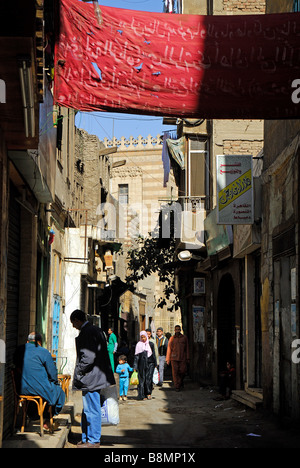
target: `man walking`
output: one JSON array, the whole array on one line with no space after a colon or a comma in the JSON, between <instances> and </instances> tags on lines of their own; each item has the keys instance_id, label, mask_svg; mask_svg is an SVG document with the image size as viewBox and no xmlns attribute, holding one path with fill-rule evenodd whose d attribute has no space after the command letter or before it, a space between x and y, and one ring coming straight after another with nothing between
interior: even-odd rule
<instances>
[{"instance_id":1,"label":"man walking","mask_svg":"<svg viewBox=\"0 0 300 468\"><path fill-rule=\"evenodd\" d=\"M76 446L79 448L96 448L100 447L101 431L101 413L100 390L115 384L114 376L112 370L107 350L107 346L105 337L101 329L93 325L86 320L86 316L84 312L80 310L75 310L71 315L70 319L73 327L80 331L76 341L77 358L74 375L73 386L76 390L82 390L83 405L82 420L81 424L82 428L82 441Z\"/></svg>"},{"instance_id":2,"label":"man walking","mask_svg":"<svg viewBox=\"0 0 300 468\"><path fill-rule=\"evenodd\" d=\"M162 327L158 327L157 330L156 344L157 344L159 359L159 375L160 377L158 385L161 386L163 385L164 377L164 370L166 361L166 357L168 346L168 339L164 336Z\"/></svg>"},{"instance_id":3,"label":"man walking","mask_svg":"<svg viewBox=\"0 0 300 468\"><path fill-rule=\"evenodd\" d=\"M116 352L118 347L117 338L112 329L110 328L109 327L108 332L109 337L107 347L110 361L113 372L115 372L115 367L114 356Z\"/></svg>"},{"instance_id":4,"label":"man walking","mask_svg":"<svg viewBox=\"0 0 300 468\"><path fill-rule=\"evenodd\" d=\"M173 379L175 387L175 391L179 392L183 387L183 381L185 376L187 372L187 364L189 361L189 349L188 340L186 336L181 333L181 328L178 324L175 328L175 335L171 337L169 343L167 352L166 361L168 365L171 363L172 369Z\"/></svg>"}]
</instances>

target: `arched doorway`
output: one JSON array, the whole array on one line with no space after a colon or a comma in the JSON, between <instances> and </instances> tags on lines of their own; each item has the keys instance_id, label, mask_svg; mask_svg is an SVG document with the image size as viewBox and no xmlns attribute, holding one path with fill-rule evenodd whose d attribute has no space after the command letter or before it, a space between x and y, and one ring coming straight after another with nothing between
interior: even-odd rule
<instances>
[{"instance_id":1,"label":"arched doorway","mask_svg":"<svg viewBox=\"0 0 300 468\"><path fill-rule=\"evenodd\" d=\"M226 362L228 361L236 365L235 361L236 355L236 344L235 321L235 289L233 280L231 274L225 274L220 281L218 293L217 312L217 337L218 373L226 369Z\"/></svg>"}]
</instances>

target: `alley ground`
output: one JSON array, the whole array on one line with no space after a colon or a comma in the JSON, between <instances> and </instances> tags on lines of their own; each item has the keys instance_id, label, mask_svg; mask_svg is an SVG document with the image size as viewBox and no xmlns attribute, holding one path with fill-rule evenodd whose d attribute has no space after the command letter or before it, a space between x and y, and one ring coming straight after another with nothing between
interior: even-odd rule
<instances>
[{"instance_id":1,"label":"alley ground","mask_svg":"<svg viewBox=\"0 0 300 468\"><path fill-rule=\"evenodd\" d=\"M226 448L300 448L300 428L280 425L274 416L267 415L262 410L254 411L233 400L221 401L218 389L206 386L202 387L198 384L188 381L183 392L176 393L170 382L165 383L163 388L155 387L153 394L153 399L149 401L138 401L136 388L130 388L128 401L120 403L120 424L116 427L103 427L102 448L106 449L153 448L177 449ZM80 393L76 393L75 410L77 414L71 428L65 448L75 448L81 436L79 411L81 411Z\"/></svg>"}]
</instances>

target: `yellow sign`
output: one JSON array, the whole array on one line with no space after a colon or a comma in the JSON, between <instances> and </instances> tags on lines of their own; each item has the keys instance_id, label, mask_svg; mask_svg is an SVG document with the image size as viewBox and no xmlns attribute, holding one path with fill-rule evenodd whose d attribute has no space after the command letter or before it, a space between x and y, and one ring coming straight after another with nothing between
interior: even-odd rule
<instances>
[{"instance_id":1,"label":"yellow sign","mask_svg":"<svg viewBox=\"0 0 300 468\"><path fill-rule=\"evenodd\" d=\"M219 192L219 212L242 195L252 188L252 174L250 169L245 173L237 179L235 180Z\"/></svg>"}]
</instances>

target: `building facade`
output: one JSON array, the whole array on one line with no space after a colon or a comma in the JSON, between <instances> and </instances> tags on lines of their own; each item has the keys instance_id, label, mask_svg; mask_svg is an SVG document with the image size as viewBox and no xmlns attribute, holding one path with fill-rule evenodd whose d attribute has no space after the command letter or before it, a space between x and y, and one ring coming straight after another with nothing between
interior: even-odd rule
<instances>
[{"instance_id":1,"label":"building facade","mask_svg":"<svg viewBox=\"0 0 300 468\"><path fill-rule=\"evenodd\" d=\"M160 135L153 137L127 138L123 137L119 140L115 139L110 141L105 138L104 143L106 147L117 146L119 151L111 158L116 167L121 160L125 163L121 166L113 168L111 178L111 193L119 201L121 217L119 227L119 236L122 240L125 259L128 251L136 246L136 239L140 237L147 238L151 232L154 237L158 233L159 215L162 206L177 198L178 193L172 170L168 177L168 182L165 176L162 161L162 139ZM165 332L173 333L176 323L181 323L181 317L180 312L170 311L171 305L169 301L162 309L156 307L163 294L164 284L160 283L157 274L139 281L135 293L129 292L123 297L121 305L124 316L131 317L135 323L135 339L137 339L139 331L150 326L151 322L153 327L162 326Z\"/></svg>"},{"instance_id":2,"label":"building facade","mask_svg":"<svg viewBox=\"0 0 300 468\"><path fill-rule=\"evenodd\" d=\"M0 346L1 350L0 365L0 442L11 431L14 412L14 397L10 371L13 364L13 357L16 347L26 341L29 332L38 327L45 338L47 334L47 301L50 255L48 220L48 208L55 196L55 170L56 130L52 121L53 101L49 87L51 87L51 74L47 72L53 58L51 46L45 51L44 38L53 31L53 22L54 7L51 1L21 2L17 1L14 5L6 3L1 4L0 11L1 34L0 39L0 53L1 57L0 74L2 89L0 102L1 110L0 122L1 192L1 235L0 254L1 258L0 313Z\"/></svg>"},{"instance_id":3,"label":"building facade","mask_svg":"<svg viewBox=\"0 0 300 468\"><path fill-rule=\"evenodd\" d=\"M298 165L299 147L299 124L298 120L266 121L214 121L199 121L200 127L191 122L200 151L199 141L209 140L210 156L209 200L203 203L206 210L204 222L205 246L194 251L190 261L179 266L177 273L183 312L183 320L192 342L193 359L192 374L200 379L209 379L218 385L219 375L228 361L232 361L236 369L236 377L234 397L246 403L263 401L265 407L284 418L299 419L299 350L298 251L299 169ZM254 223L247 225L221 225L217 223L216 203L217 187L215 163L217 154L230 155L252 155ZM299 1L238 2L221 0L208 2L199 13L206 14L267 14L300 11ZM191 131L183 121L177 135L184 137L186 162L185 171L180 171L177 180L180 189L185 188L187 196L192 194L192 188L198 186L189 181L189 165L198 164L200 173L207 174L201 159L195 162L189 152L197 149L195 144L190 144ZM186 0L182 4L183 13L196 12L194 2ZM199 201L205 184L203 180L198 185ZM201 293L194 287L200 281ZM178 252L185 248L185 244L179 245Z\"/></svg>"},{"instance_id":4,"label":"building facade","mask_svg":"<svg viewBox=\"0 0 300 468\"><path fill-rule=\"evenodd\" d=\"M194 230L194 239L201 238L202 246L195 241L189 244L183 237L177 247L178 254L187 250L193 254L188 262L179 261L176 272L178 286L183 314L183 322L186 333L189 335L192 359L191 373L194 378L211 381L218 384L220 374L226 367L226 362L231 361L236 369L236 389L260 388L262 384L262 345L260 311L260 245L261 241L260 182L256 181L256 207L255 222L253 226L223 226L218 224L216 210L218 189L217 184L217 155L252 155L255 175L260 178L264 141L264 122L255 120L197 120L185 119L179 123L177 137L183 139L185 162L184 168L180 168L172 157L172 166L176 167L177 181L180 193L185 195L184 202L188 210L197 213L203 213L199 217L199 224ZM242 14L265 14L265 1L246 2L210 1L199 5L192 1L186 0L181 2L182 12L213 15ZM202 285L199 291L197 284Z\"/></svg>"},{"instance_id":5,"label":"building facade","mask_svg":"<svg viewBox=\"0 0 300 468\"><path fill-rule=\"evenodd\" d=\"M283 418L299 419L299 361L297 352L299 332L299 199L299 139L300 125L298 120L283 120L281 121L265 121L264 126L265 141L262 180L262 213L261 278L262 294L261 298L262 310L262 331L263 371L264 379L263 383L265 404ZM266 1L266 14L300 11L299 1L287 0Z\"/></svg>"}]
</instances>

